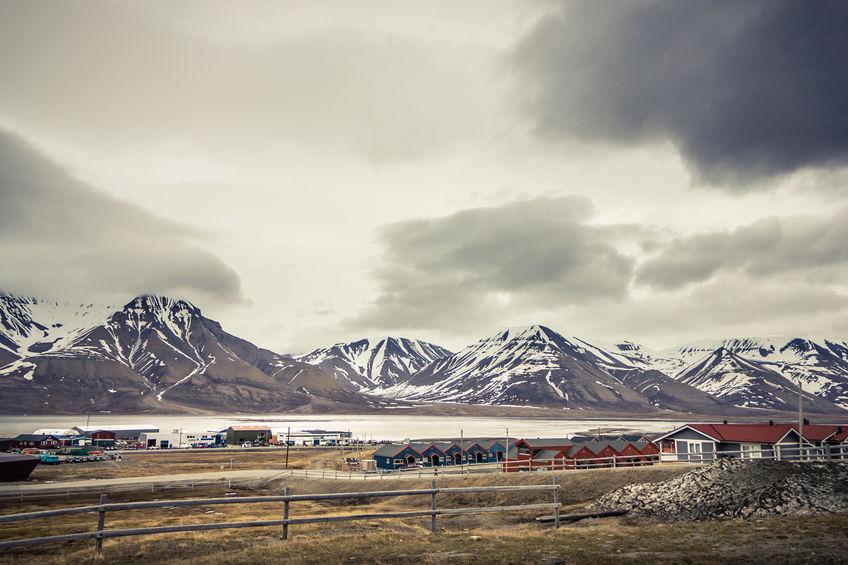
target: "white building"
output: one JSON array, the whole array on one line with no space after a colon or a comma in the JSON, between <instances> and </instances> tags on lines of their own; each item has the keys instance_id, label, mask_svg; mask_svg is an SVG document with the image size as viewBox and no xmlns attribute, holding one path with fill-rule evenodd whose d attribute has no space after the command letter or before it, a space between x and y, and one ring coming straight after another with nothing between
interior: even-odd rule
<instances>
[{"instance_id":1,"label":"white building","mask_svg":"<svg viewBox=\"0 0 848 565\"><path fill-rule=\"evenodd\" d=\"M174 448L186 448L211 447L216 444L216 439L214 435L207 432L191 432L178 430L174 430L170 432L143 432L139 437L139 442L143 447L150 448L159 448L163 449Z\"/></svg>"}]
</instances>

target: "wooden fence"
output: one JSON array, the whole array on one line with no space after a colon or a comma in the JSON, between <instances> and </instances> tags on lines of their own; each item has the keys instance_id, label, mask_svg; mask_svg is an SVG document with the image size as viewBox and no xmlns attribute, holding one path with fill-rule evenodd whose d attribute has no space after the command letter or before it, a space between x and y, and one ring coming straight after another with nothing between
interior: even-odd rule
<instances>
[{"instance_id":1,"label":"wooden fence","mask_svg":"<svg viewBox=\"0 0 848 565\"><path fill-rule=\"evenodd\" d=\"M277 526L281 527L281 538L287 540L292 525L375 519L386 519L430 517L431 532L437 532L437 516L544 510L553 511L555 527L560 527L559 486L554 479L553 484L439 488L433 478L432 488L345 493L303 494L299 495L291 494L289 487L285 487L283 495L242 497L213 498L115 503L109 503L106 493L101 495L100 504L0 516L0 522L11 522L40 519L71 514L96 513L98 517L95 531L12 540L0 541L0 548L5 548L90 539L94 539L97 553L101 555L103 539L130 536L139 536L166 533ZM182 507L282 502L281 519L201 524L189 524L110 530L106 529L107 512L134 510L168 507ZM300 501L316 501L346 499L366 499L381 497L431 496L430 508L425 510L291 518L291 504ZM524 492L528 491L550 491L554 500L550 503L519 504L515 505L454 508L437 508L437 494L495 493L500 492Z\"/></svg>"}]
</instances>

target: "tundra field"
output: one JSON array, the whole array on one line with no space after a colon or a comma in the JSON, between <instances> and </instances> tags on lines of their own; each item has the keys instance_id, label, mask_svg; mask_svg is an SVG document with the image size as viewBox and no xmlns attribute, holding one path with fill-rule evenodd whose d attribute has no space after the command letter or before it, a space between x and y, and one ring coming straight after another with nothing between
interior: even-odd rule
<instances>
[{"instance_id":1,"label":"tundra field","mask_svg":"<svg viewBox=\"0 0 848 565\"><path fill-rule=\"evenodd\" d=\"M4 551L0 563L84 563L88 562L157 563L387 563L440 562L467 563L678 562L693 563L766 562L772 563L841 562L848 560L848 514L702 522L662 522L630 516L585 520L554 529L552 525L535 523L535 513L440 517L438 534L429 533L429 519L380 520L291 526L289 540L281 540L279 527L168 534L105 540L103 559L95 556L93 541L60 543ZM478 475L438 478L439 487L538 484L560 481L563 513L579 512L603 495L628 484L663 481L692 470L687 464L583 471ZM233 459L233 468L282 468L281 452L191 452L129 454L119 464L86 464L39 468L34 478L59 481L78 477L120 477L216 470ZM109 494L109 502L117 502L222 496L228 492L242 496L280 493L288 485L294 494L430 488L430 479L376 482L285 478L256 486L227 488L226 484L152 491L146 489ZM280 519L281 503L264 503L185 508L178 507L108 513L106 528L114 529L176 524ZM291 517L429 509L429 496L291 503ZM0 540L94 530L97 514L82 514L31 521L0 524ZM549 502L549 493L439 494L439 507L451 507ZM98 494L70 494L51 499L0 502L0 513L6 514L98 503ZM336 450L291 450L290 467L334 468L340 454Z\"/></svg>"}]
</instances>

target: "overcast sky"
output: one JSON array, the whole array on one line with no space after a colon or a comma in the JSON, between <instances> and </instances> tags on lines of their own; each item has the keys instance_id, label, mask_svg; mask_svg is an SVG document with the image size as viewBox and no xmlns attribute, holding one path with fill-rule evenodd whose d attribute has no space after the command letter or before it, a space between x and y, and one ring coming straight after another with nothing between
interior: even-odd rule
<instances>
[{"instance_id":1,"label":"overcast sky","mask_svg":"<svg viewBox=\"0 0 848 565\"><path fill-rule=\"evenodd\" d=\"M119 304L142 292L174 294L193 301L229 331L280 352L295 352L356 337L387 334L417 337L456 349L506 326L543 323L566 334L666 347L690 340L728 336L787 334L848 335L848 2L789 0L657 2L647 0L406 2L402 1L56 1L0 0L0 288L21 294Z\"/></svg>"}]
</instances>

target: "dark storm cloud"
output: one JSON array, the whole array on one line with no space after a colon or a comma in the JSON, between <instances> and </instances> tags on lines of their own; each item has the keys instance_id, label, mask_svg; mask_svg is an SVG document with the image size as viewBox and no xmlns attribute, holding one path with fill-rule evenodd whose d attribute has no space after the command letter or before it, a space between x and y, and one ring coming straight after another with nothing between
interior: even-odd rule
<instances>
[{"instance_id":1,"label":"dark storm cloud","mask_svg":"<svg viewBox=\"0 0 848 565\"><path fill-rule=\"evenodd\" d=\"M79 296L104 298L146 292L201 294L212 298L231 299L240 297L240 282L236 273L215 256L194 245L201 235L182 225L158 218L140 208L105 195L75 178L17 135L0 129L0 257L0 289L28 295L59 297Z\"/></svg>"},{"instance_id":2,"label":"dark storm cloud","mask_svg":"<svg viewBox=\"0 0 848 565\"><path fill-rule=\"evenodd\" d=\"M808 167L830 167L848 163L848 32L848 2L837 0L759 0L635 1L563 0L557 12L541 20L522 41L513 56L521 78L520 87L540 132L545 136L627 144L647 140L672 141L698 177L712 183L756 181Z\"/></svg>"},{"instance_id":3,"label":"dark storm cloud","mask_svg":"<svg viewBox=\"0 0 848 565\"><path fill-rule=\"evenodd\" d=\"M373 303L349 323L358 328L394 328L405 327L455 329L497 318L509 309L533 309L616 299L625 295L632 275L633 260L616 249L612 241L620 236L620 230L588 224L594 212L587 198L570 197L543 197L496 206L465 210L440 218L405 221L384 228L380 236L385 249L382 266L375 272L381 291Z\"/></svg>"},{"instance_id":4,"label":"dark storm cloud","mask_svg":"<svg viewBox=\"0 0 848 565\"><path fill-rule=\"evenodd\" d=\"M766 278L783 273L799 272L811 275L819 271L848 263L848 209L843 209L829 218L810 217L765 219L731 231L705 233L675 240L658 255L644 262L637 271L637 282L658 288L671 289L710 279L720 272L743 272L754 277Z\"/></svg>"}]
</instances>

